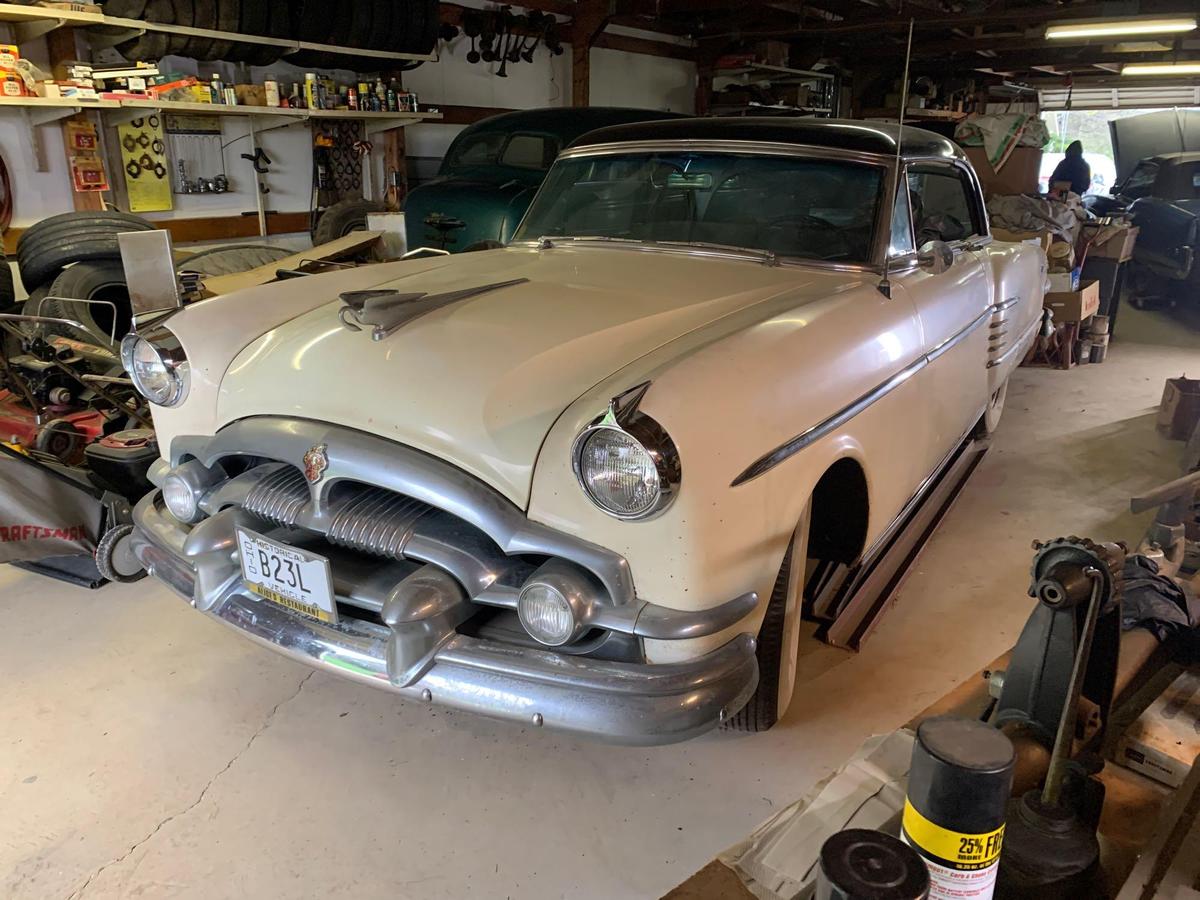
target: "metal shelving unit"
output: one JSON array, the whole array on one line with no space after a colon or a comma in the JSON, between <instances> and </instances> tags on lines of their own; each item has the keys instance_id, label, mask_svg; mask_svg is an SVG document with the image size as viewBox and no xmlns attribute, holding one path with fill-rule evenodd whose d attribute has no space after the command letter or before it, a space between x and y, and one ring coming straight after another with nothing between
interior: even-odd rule
<instances>
[{"instance_id":1,"label":"metal shelving unit","mask_svg":"<svg viewBox=\"0 0 1200 900\"><path fill-rule=\"evenodd\" d=\"M752 102L744 105L713 103L709 110L714 114L723 116L752 115L787 116L817 116L828 117L837 115L840 76L831 72L801 69L765 63L749 63L737 67L716 69L712 71L713 97L720 96L716 86L720 82L721 86L766 84L775 85L792 85L822 83L830 83L829 94L832 98L832 105L795 105L780 103L773 104Z\"/></svg>"}]
</instances>

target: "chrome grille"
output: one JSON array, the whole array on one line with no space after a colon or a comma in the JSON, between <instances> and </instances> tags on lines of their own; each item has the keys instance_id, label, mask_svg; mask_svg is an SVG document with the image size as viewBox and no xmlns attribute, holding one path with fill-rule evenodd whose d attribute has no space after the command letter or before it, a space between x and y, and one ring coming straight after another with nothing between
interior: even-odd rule
<instances>
[{"instance_id":1,"label":"chrome grille","mask_svg":"<svg viewBox=\"0 0 1200 900\"><path fill-rule=\"evenodd\" d=\"M250 489L242 505L244 509L263 518L285 525L295 525L301 511L310 499L309 489L304 475L298 470L290 466L283 466L264 477Z\"/></svg>"},{"instance_id":2,"label":"chrome grille","mask_svg":"<svg viewBox=\"0 0 1200 900\"><path fill-rule=\"evenodd\" d=\"M400 558L418 520L434 508L420 501L381 488L370 488L359 493L337 507L326 534L327 540L338 545L387 557Z\"/></svg>"}]
</instances>

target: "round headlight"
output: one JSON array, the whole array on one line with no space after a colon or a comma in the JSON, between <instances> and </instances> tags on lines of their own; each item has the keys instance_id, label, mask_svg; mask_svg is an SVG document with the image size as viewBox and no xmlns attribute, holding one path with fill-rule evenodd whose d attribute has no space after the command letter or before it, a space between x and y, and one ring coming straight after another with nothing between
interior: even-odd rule
<instances>
[{"instance_id":1,"label":"round headlight","mask_svg":"<svg viewBox=\"0 0 1200 900\"><path fill-rule=\"evenodd\" d=\"M163 406L172 406L182 402L186 394L187 382L187 367L177 342L172 339L175 349L169 349L139 335L130 334L123 339L121 347L122 362L136 389L151 402Z\"/></svg>"},{"instance_id":2,"label":"round headlight","mask_svg":"<svg viewBox=\"0 0 1200 900\"><path fill-rule=\"evenodd\" d=\"M611 428L598 428L585 438L579 450L578 464L580 478L587 493L605 511L620 517L637 517L647 514L658 505L662 490L658 466L650 452L632 436L622 431Z\"/></svg>"},{"instance_id":3,"label":"round headlight","mask_svg":"<svg viewBox=\"0 0 1200 900\"><path fill-rule=\"evenodd\" d=\"M553 586L541 581L532 581L523 588L518 599L517 610L521 624L530 635L541 643L552 646L559 646L568 642L575 636L578 625L571 604L565 595Z\"/></svg>"},{"instance_id":4,"label":"round headlight","mask_svg":"<svg viewBox=\"0 0 1200 900\"><path fill-rule=\"evenodd\" d=\"M170 513L177 519L184 522L190 522L195 518L198 510L198 499L191 485L180 474L171 474L166 477L162 484L162 498Z\"/></svg>"}]
</instances>

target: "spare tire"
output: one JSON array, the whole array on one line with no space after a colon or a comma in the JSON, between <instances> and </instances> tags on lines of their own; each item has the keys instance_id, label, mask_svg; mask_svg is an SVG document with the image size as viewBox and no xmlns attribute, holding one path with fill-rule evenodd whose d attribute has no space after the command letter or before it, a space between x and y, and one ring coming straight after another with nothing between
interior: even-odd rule
<instances>
[{"instance_id":1,"label":"spare tire","mask_svg":"<svg viewBox=\"0 0 1200 900\"><path fill-rule=\"evenodd\" d=\"M11 266L2 250L0 250L0 312L9 312L15 305L15 291Z\"/></svg>"},{"instance_id":2,"label":"spare tire","mask_svg":"<svg viewBox=\"0 0 1200 900\"><path fill-rule=\"evenodd\" d=\"M278 261L292 255L294 252L281 247L266 245L240 245L215 248L203 251L187 258L177 265L178 272L192 272L212 276L239 273Z\"/></svg>"},{"instance_id":3,"label":"spare tire","mask_svg":"<svg viewBox=\"0 0 1200 900\"><path fill-rule=\"evenodd\" d=\"M147 31L137 37L117 45L115 49L130 61L156 61L168 53L168 48L171 43L171 35L164 32ZM145 20L162 24L174 24L174 8L172 0L148 0L144 13Z\"/></svg>"},{"instance_id":4,"label":"spare tire","mask_svg":"<svg viewBox=\"0 0 1200 900\"><path fill-rule=\"evenodd\" d=\"M53 280L64 267L74 262L103 259L120 259L117 235L123 232L153 230L154 226L149 222L136 216L118 212L105 211L101 212L73 212L50 217L30 227L21 235L17 245L17 261L22 280L28 290Z\"/></svg>"},{"instance_id":5,"label":"spare tire","mask_svg":"<svg viewBox=\"0 0 1200 900\"><path fill-rule=\"evenodd\" d=\"M130 329L132 313L123 267L119 259L94 262L81 262L66 268L50 286L48 294L40 303L39 315L73 319L85 326L83 330L67 325L48 325L47 330L56 334L113 349ZM67 298L77 298L83 300L101 300L111 302L113 307L100 304L73 303ZM115 333L115 341L110 339L110 335Z\"/></svg>"},{"instance_id":6,"label":"spare tire","mask_svg":"<svg viewBox=\"0 0 1200 900\"><path fill-rule=\"evenodd\" d=\"M366 230L366 220L368 212L379 212L387 210L385 204L379 202L360 199L352 199L340 201L329 206L321 213L313 233L313 244L318 245L334 240L354 231Z\"/></svg>"}]
</instances>

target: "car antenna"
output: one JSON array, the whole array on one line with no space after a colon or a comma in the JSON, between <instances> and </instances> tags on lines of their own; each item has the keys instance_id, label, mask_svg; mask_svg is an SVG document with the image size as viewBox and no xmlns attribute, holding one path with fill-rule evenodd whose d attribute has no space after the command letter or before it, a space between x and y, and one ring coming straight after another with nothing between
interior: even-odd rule
<instances>
[{"instance_id":1,"label":"car antenna","mask_svg":"<svg viewBox=\"0 0 1200 900\"><path fill-rule=\"evenodd\" d=\"M902 137L907 101L909 78L909 70L912 46L914 23L915 19L910 18L908 33L897 130L896 137L896 149L894 165L895 180L895 190L893 191L892 218L894 218L896 199L900 189ZM882 277L877 287L881 294L890 299L892 295L889 277L890 254L885 251L885 260L882 273ZM891 220L889 218L889 234Z\"/></svg>"}]
</instances>

